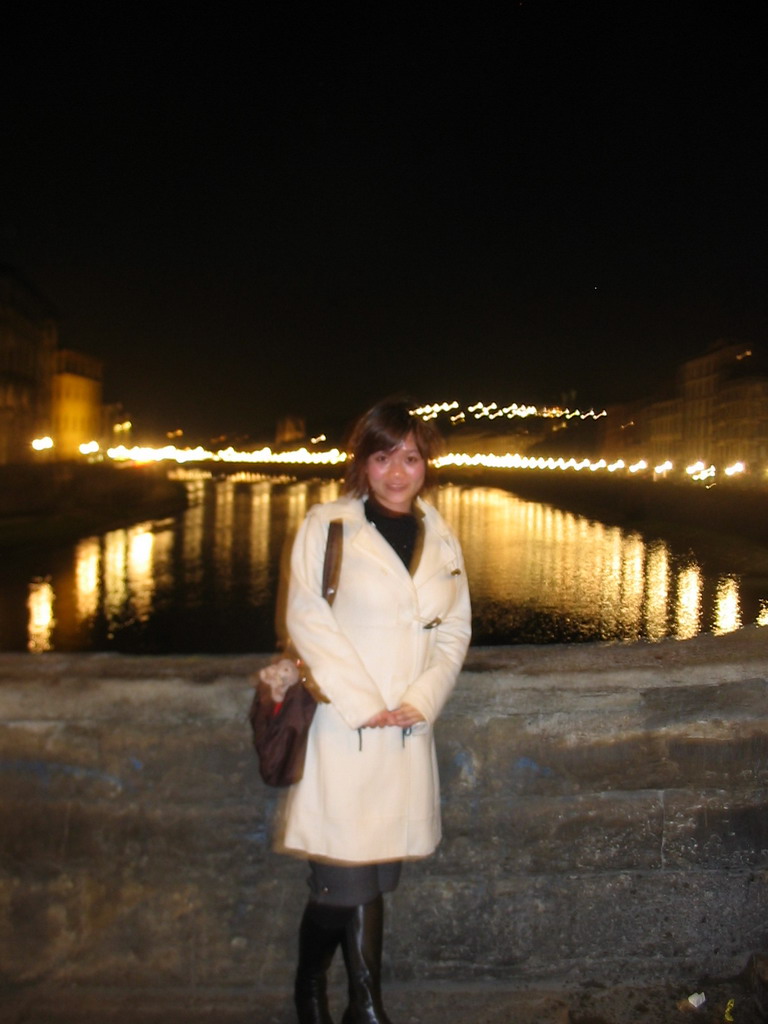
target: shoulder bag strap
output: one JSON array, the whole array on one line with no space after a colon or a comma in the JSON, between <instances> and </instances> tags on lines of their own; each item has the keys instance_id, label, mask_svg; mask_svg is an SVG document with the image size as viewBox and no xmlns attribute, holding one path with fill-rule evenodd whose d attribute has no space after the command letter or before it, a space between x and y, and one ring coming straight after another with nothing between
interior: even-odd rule
<instances>
[{"instance_id":1,"label":"shoulder bag strap","mask_svg":"<svg viewBox=\"0 0 768 1024\"><path fill-rule=\"evenodd\" d=\"M329 525L323 569L323 595L330 605L332 605L337 591L340 574L343 543L343 525L341 519L333 519Z\"/></svg>"}]
</instances>

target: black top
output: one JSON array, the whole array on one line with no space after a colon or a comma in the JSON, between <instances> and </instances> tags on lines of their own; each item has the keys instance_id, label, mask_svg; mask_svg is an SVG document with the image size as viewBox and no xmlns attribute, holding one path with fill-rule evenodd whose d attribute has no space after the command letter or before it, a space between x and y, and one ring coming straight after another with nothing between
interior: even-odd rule
<instances>
[{"instance_id":1,"label":"black top","mask_svg":"<svg viewBox=\"0 0 768 1024\"><path fill-rule=\"evenodd\" d=\"M422 527L421 517L413 513L396 513L385 508L370 495L364 504L366 518L372 523L399 556L408 570L413 573L418 559L413 557L420 551L420 539Z\"/></svg>"}]
</instances>

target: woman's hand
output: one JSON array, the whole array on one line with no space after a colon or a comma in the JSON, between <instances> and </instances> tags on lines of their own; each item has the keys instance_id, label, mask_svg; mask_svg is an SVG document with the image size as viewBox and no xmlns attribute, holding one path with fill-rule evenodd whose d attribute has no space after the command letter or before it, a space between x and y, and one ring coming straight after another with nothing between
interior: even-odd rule
<instances>
[{"instance_id":1,"label":"woman's hand","mask_svg":"<svg viewBox=\"0 0 768 1024\"><path fill-rule=\"evenodd\" d=\"M426 721L425 716L417 709L412 705L405 703L391 713L392 719L392 724L404 728L409 728L421 722Z\"/></svg>"},{"instance_id":2,"label":"woman's hand","mask_svg":"<svg viewBox=\"0 0 768 1024\"><path fill-rule=\"evenodd\" d=\"M363 724L363 728L380 728L390 726L402 728L409 728L426 720L423 714L410 704L403 704L391 711L387 710L382 711L373 716Z\"/></svg>"},{"instance_id":3,"label":"woman's hand","mask_svg":"<svg viewBox=\"0 0 768 1024\"><path fill-rule=\"evenodd\" d=\"M384 710L371 717L368 721L363 724L362 728L382 728L394 724L391 720L391 715L394 713L387 710Z\"/></svg>"}]
</instances>

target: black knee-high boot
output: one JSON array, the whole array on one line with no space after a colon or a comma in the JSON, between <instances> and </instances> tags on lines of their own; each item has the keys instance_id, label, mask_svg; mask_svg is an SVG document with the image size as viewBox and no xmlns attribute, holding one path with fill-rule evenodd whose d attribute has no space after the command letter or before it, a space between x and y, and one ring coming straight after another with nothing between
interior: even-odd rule
<instances>
[{"instance_id":1,"label":"black knee-high boot","mask_svg":"<svg viewBox=\"0 0 768 1024\"><path fill-rule=\"evenodd\" d=\"M327 906L310 901L306 907L301 921L299 933L299 955L294 990L294 998L299 1024L333 1024L327 1002L327 973L336 949L342 940L346 923L353 908L332 906Z\"/></svg>"},{"instance_id":2,"label":"black knee-high boot","mask_svg":"<svg viewBox=\"0 0 768 1024\"><path fill-rule=\"evenodd\" d=\"M349 980L349 1003L342 1020L342 1024L391 1024L382 1004L381 989L381 966L383 931L383 899L381 895L369 903L354 908L345 928L342 940L342 948Z\"/></svg>"}]
</instances>

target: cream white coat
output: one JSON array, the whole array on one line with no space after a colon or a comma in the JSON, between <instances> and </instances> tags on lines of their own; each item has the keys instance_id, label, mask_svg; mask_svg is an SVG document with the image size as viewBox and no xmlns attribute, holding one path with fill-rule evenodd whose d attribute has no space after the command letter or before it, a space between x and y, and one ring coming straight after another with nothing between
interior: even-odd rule
<instances>
[{"instance_id":1,"label":"cream white coat","mask_svg":"<svg viewBox=\"0 0 768 1024\"><path fill-rule=\"evenodd\" d=\"M413 578L387 541L365 517L362 500L347 498L311 508L298 532L292 552L286 619L289 635L330 704L319 704L310 732L303 779L288 791L281 848L290 852L349 863L376 862L429 855L440 841L439 783L432 728L455 683L469 644L471 625L469 593L460 545L442 518L430 504L417 502L424 517L424 546ZM336 517L343 520L343 555L338 591L332 608L321 596L322 570L328 525ZM406 703L415 706L426 718L407 735L397 727L361 728L374 714Z\"/></svg>"}]
</instances>

